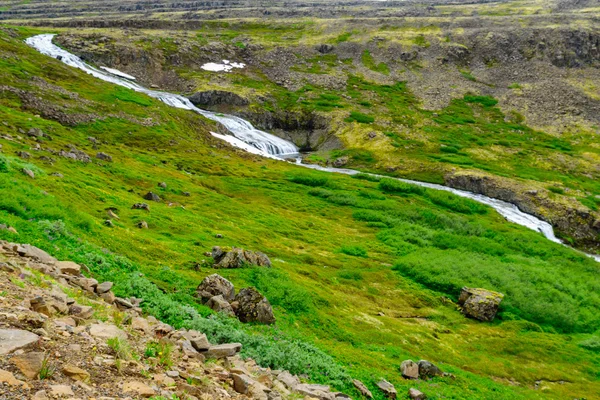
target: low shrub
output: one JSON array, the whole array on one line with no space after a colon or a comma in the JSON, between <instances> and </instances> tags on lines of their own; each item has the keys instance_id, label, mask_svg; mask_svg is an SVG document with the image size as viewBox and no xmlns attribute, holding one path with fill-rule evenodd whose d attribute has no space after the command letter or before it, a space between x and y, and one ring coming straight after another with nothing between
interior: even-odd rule
<instances>
[{"instance_id":1,"label":"low shrub","mask_svg":"<svg viewBox=\"0 0 600 400\"><path fill-rule=\"evenodd\" d=\"M360 257L368 257L367 251L364 249L358 246L342 246L340 250L340 252L351 256Z\"/></svg>"},{"instance_id":2,"label":"low shrub","mask_svg":"<svg viewBox=\"0 0 600 400\"><path fill-rule=\"evenodd\" d=\"M379 184L379 189L383 191L388 193L401 194L417 194L421 195L425 193L425 189L423 187L416 185L397 180L391 179L385 179L381 180Z\"/></svg>"}]
</instances>

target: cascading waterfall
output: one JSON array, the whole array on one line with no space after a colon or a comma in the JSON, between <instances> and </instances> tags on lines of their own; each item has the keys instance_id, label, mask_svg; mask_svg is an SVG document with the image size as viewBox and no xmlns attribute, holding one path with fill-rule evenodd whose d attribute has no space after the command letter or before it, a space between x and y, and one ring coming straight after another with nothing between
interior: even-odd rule
<instances>
[{"instance_id":1,"label":"cascading waterfall","mask_svg":"<svg viewBox=\"0 0 600 400\"><path fill-rule=\"evenodd\" d=\"M224 140L237 147L253 153L282 160L298 153L298 148L293 144L285 140L255 128L248 121L235 116L215 113L197 108L184 96L148 89L130 80L123 78L120 72L115 70L115 74L91 66L84 62L78 57L60 48L52 43L53 34L42 34L27 39L26 43L43 54L56 58L68 65L83 70L97 78L146 94L176 108L191 110L223 125L233 136L212 133L215 137ZM437 190L441 190L485 204L493 208L509 221L542 233L548 239L557 243L563 243L555 236L552 226L548 223L534 216L524 213L513 204L486 196L452 188L441 185L403 179L393 178L405 182ZM361 172L356 170L324 167L316 165L301 164L299 158L297 164L303 167L324 171L353 175ZM599 261L600 256L590 255Z\"/></svg>"},{"instance_id":2,"label":"cascading waterfall","mask_svg":"<svg viewBox=\"0 0 600 400\"><path fill-rule=\"evenodd\" d=\"M235 137L267 154L279 156L297 154L298 150L295 145L285 140L256 129L247 121L234 116L215 113L197 108L184 96L148 89L130 80L123 78L120 73L115 70L116 74L96 68L86 63L76 56L60 48L52 43L53 34L42 34L27 39L26 43L43 54L56 58L68 65L85 71L97 78L143 93L159 100L173 107L195 111L207 118L220 123L228 129Z\"/></svg>"}]
</instances>

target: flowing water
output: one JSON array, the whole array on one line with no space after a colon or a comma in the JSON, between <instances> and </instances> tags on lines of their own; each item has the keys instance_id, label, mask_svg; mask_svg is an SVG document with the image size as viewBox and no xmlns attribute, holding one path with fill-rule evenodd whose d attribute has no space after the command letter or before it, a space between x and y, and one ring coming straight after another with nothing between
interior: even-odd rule
<instances>
[{"instance_id":1,"label":"flowing water","mask_svg":"<svg viewBox=\"0 0 600 400\"><path fill-rule=\"evenodd\" d=\"M45 34L27 38L26 43L42 53L60 60L70 66L78 68L100 79L146 94L174 107L193 111L221 124L233 135L211 134L216 137L224 140L237 147L253 153L282 160L292 158L298 154L298 148L292 143L268 133L255 128L247 121L235 116L215 113L197 108L184 96L148 89L128 79L122 77L126 74L115 70L112 74L110 69L102 70L89 65L76 56L51 43L54 35L50 34ZM542 233L548 239L557 243L562 243L555 235L552 226L548 223L534 216L524 213L513 204L481 195L440 185L397 178L393 178L409 183L437 190L441 190L485 204L493 208L509 221ZM325 167L314 165L301 164L299 157L296 163L303 167L329 172L353 175L361 172L356 170ZM600 256L592 256L599 262Z\"/></svg>"}]
</instances>

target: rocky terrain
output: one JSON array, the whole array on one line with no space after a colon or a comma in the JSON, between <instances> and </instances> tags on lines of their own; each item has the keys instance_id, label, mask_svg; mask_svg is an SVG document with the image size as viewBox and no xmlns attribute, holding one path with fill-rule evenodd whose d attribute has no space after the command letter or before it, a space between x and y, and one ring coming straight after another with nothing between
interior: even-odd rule
<instances>
[{"instance_id":1,"label":"rocky terrain","mask_svg":"<svg viewBox=\"0 0 600 400\"><path fill-rule=\"evenodd\" d=\"M111 291L112 282L100 282L81 274L82 266L69 261L59 261L34 246L2 242L0 249L0 385L0 394L12 399L18 398L40 400L63 398L76 399L131 399L136 398L204 400L213 399L251 399L270 400L300 398L326 400L349 399L347 395L331 391L329 386L306 383L288 372L262 368L250 359L243 360L238 354L242 346L238 343L211 344L201 332L183 329L177 330L151 316L144 316L139 305L142 300L117 298ZM427 361L420 361L421 377L441 375L441 371ZM412 363L403 374L411 378L419 378L419 365ZM372 398L371 392L359 381L355 381L356 386L367 398ZM409 396L414 399L425 399L423 395L414 388ZM396 393L392 385L388 383L381 388L391 395Z\"/></svg>"}]
</instances>

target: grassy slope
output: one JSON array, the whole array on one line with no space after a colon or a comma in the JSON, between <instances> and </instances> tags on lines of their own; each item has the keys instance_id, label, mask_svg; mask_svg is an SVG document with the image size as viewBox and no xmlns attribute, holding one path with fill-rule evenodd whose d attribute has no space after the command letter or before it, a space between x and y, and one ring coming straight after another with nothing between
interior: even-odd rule
<instances>
[{"instance_id":1,"label":"grassy slope","mask_svg":"<svg viewBox=\"0 0 600 400\"><path fill-rule=\"evenodd\" d=\"M135 292L135 279L116 267L138 269L163 288L171 299L194 305L202 314L208 311L194 303L190 295L202 277L214 271L204 266L202 253L215 245L237 245L266 252L275 261L272 271L240 270L222 272L238 286L256 284L276 306L278 328L230 327L267 337L269 351L277 352L280 340L300 338L328 352L354 376L371 385L380 377L387 377L403 394L409 386L419 387L433 398L488 399L593 397L600 389L597 372L600 362L598 355L577 345L598 329L597 264L530 231L506 223L496 213L459 199L397 188L394 193L374 182L304 171L287 164L236 153L209 138L207 131L215 128L200 117L98 81L42 56L1 32L0 76L3 84L31 91L39 96L69 106L66 111L104 115L118 111L137 118L151 117L161 125L148 127L119 117L68 127L31 115L14 95L2 90L0 97L1 132L16 135L15 128L40 127L54 138L41 144L56 150L71 144L95 154L86 138L91 135L101 140L100 150L112 155L115 162L85 164L56 157L53 166L41 161L30 140L3 141L0 208L1 221L17 227L19 236L0 230L2 239L32 242L62 257L86 261L98 276L114 278L118 290ZM487 325L464 319L444 296L455 298L460 285L473 283L508 293L501 320ZM403 382L396 370L401 361L407 358L432 360L457 378L414 383ZM89 101L74 101L40 88L30 79L36 75ZM150 214L129 208L151 189L168 201L151 205ZM113 207L120 216L113 229L103 225L107 207ZM31 160L19 160L14 154L21 149L35 154ZM19 172L24 165L36 171L35 181ZM135 223L143 219L149 222L150 230L137 230ZM522 271L504 281L498 271ZM181 320L156 306L153 310L177 322ZM63 180L48 175L55 170L64 174ZM542 379L541 390L532 390L535 381ZM155 186L165 180L169 188L162 190ZM530 291L529 306L520 300ZM329 379L316 373L312 375L323 382ZM222 233L226 238L215 240L214 233ZM567 381L557 385L546 381Z\"/></svg>"},{"instance_id":2,"label":"grassy slope","mask_svg":"<svg viewBox=\"0 0 600 400\"><path fill-rule=\"evenodd\" d=\"M496 107L496 99L468 95L454 100L449 106L439 110L425 110L406 84L388 85L393 81L404 80L410 75L419 75L423 66L395 60L387 65L366 49L358 58L339 59L333 54L323 54L307 60L300 56L290 70L301 74L308 81L327 75L348 78L347 89L331 90L322 86L307 84L297 90L288 90L274 83L264 71L267 66L256 65L244 70L235 71L213 84L207 71L177 68L180 75L196 82L199 89L225 88L256 99L266 95L268 100L254 103L259 113L262 109L322 113L332 119L332 129L354 152L353 165L381 171L393 167L398 175L438 182L453 168L476 170L514 179L524 188L534 188L557 202L571 202L573 198L586 207L597 211L599 201L594 195L600 191L595 171L600 155L593 129L583 126L559 136L529 128L519 113L514 111L506 115ZM279 47L312 46L323 43L339 44L346 41L373 50L373 38L384 38L377 48L384 55L390 45L401 44L407 49L429 46L432 42L445 47L451 33L436 26L441 20L432 19L428 24L427 20L403 21L405 26L391 20L389 25L367 25L356 31L351 23L343 21L301 20L289 24L248 21L207 22L206 27L198 31L176 33L177 41L188 47L218 42L243 48L247 44L261 45L265 52ZM149 50L160 48L167 55L179 51L171 32L152 31L134 34L133 41ZM448 70L447 74L461 76L466 85L478 85L482 91L495 84L480 81L467 70ZM315 161L343 155L339 153L314 155ZM518 97L521 87L516 83L509 89ZM373 140L368 137L369 132L377 132L382 139ZM497 15L492 13L487 23L491 24ZM135 35L145 38L136 41Z\"/></svg>"}]
</instances>

